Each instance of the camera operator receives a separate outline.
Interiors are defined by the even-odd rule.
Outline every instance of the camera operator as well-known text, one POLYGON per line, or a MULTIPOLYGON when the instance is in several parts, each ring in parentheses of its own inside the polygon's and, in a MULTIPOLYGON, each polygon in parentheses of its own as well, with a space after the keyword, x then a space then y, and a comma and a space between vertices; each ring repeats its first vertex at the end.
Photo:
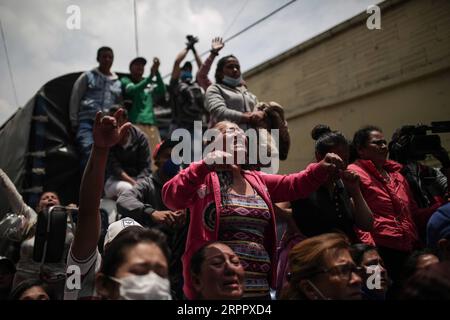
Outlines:
MULTIPOLYGON (((389 145, 389 149, 390 159, 397 161, 403 165, 401 172, 406 178, 411 189, 415 200, 419 208, 429 208, 431 213, 448 201, 448 179, 450 175, 450 160, 447 151, 441 146, 439 136, 435 135, 426 135, 426 132, 430 127, 418 125, 419 126, 404 126, 396 130, 389 145), (441 164, 441 168, 437 169, 426 165, 420 162, 426 159, 427 154, 433 155, 441 164)), ((423 221, 423 225, 426 225, 427 221, 423 221)))
POLYGON ((172 121, 169 135, 174 130, 178 128, 183 128, 189 131, 193 137, 194 121, 203 121, 204 109, 204 91, 195 80, 193 73, 193 68, 191 62, 187 61, 181 67, 180 65, 190 50, 194 54, 197 65, 200 70, 202 63, 201 58, 197 53, 194 45, 198 42, 198 38, 188 34, 186 46, 176 57, 173 68, 170 81, 169 90, 172 102, 172 121))

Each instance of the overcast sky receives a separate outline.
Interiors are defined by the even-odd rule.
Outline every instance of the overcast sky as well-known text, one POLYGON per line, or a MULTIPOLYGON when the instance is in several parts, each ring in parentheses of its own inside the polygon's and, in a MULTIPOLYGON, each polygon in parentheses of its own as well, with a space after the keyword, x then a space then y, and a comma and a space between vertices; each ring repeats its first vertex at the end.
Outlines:
MULTIPOLYGON (((127 72, 129 61, 136 56, 134 36, 133 0, 28 0, 0 0, 0 18, 4 31, 13 75, 17 91, 19 106, 23 106, 43 84, 54 78, 68 73, 90 69, 96 66, 95 56, 97 48, 104 45, 113 47, 115 55, 113 71, 127 72), (81 29, 72 31, 65 26, 70 15, 66 11, 69 5, 77 5, 81 12, 81 29)), ((289 1, 288 0, 137 0, 139 54, 150 59, 157 55, 161 61, 161 74, 170 73, 175 56, 184 46, 186 34, 193 34, 201 38, 197 48, 199 53, 209 49, 211 40, 214 36, 230 36, 289 1)), ((365 10, 369 5, 379 3, 379 0, 298 0, 289 6, 247 32, 227 43, 221 54, 234 54, 239 58, 243 71, 247 70, 275 56, 365 10)), ((3 42, 0 46, 0 125, 17 109, 8 70, 3 42)))

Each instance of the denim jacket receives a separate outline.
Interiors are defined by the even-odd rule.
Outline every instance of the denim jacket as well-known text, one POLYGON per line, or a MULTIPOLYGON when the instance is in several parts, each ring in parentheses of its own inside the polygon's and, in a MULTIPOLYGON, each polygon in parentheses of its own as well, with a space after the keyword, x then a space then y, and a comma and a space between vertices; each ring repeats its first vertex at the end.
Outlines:
POLYGON ((83 120, 92 120, 95 118, 95 114, 99 111, 107 112, 111 106, 120 102, 122 93, 121 88, 121 84, 118 77, 114 72, 110 77, 103 75, 97 68, 90 71, 85 72, 78 78, 73 87, 70 105, 70 116, 72 127, 77 127, 79 122, 83 120))

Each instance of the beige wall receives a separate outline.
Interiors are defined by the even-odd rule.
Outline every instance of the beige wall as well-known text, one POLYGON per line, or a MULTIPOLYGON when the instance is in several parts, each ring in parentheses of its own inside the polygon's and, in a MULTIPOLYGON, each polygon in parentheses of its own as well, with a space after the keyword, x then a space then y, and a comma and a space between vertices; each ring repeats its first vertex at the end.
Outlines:
MULTIPOLYGON (((394 130, 402 125, 420 122, 427 124, 431 121, 450 120, 450 0, 418 0, 404 1, 394 0, 381 3, 381 30, 370 31, 366 27, 367 14, 363 13, 247 72, 245 76, 250 89, 261 101, 270 100, 277 101, 285 107, 292 139, 292 146, 288 160, 281 163, 281 172, 292 172, 304 167, 314 158, 313 142, 309 135, 314 124, 325 123, 351 137, 360 126, 374 124, 381 127, 389 140, 394 130)), ((446 147, 450 148, 450 134, 443 134, 442 138, 446 147)))

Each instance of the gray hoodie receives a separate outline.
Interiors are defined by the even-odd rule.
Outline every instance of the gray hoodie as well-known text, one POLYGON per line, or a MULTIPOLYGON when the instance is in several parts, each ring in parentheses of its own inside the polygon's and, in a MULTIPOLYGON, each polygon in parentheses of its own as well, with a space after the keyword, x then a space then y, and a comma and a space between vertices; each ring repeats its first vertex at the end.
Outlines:
POLYGON ((214 84, 209 86, 206 92, 205 99, 205 109, 209 112, 211 117, 210 126, 211 127, 218 122, 226 120, 239 124, 240 127, 245 130, 248 128, 246 123, 240 123, 243 112, 252 112, 258 101, 255 95, 248 91, 246 87, 242 85, 234 88, 223 84, 214 84))

